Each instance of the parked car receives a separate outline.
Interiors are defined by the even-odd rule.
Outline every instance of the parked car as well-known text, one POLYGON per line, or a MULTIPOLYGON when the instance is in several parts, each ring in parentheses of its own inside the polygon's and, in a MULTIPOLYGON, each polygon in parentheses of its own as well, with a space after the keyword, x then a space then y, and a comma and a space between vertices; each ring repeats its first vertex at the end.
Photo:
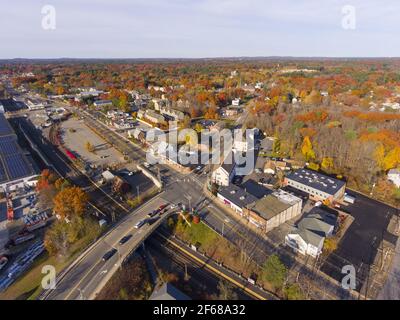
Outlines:
POLYGON ((117 251, 118 250, 114 248, 112 249, 105 254, 104 255, 102 258, 103 261, 106 261, 110 259, 117 251))
POLYGON ((131 237, 132 239, 132 234, 128 234, 130 235, 127 235, 120 239, 119 244, 122 245, 129 241, 130 239, 131 237))

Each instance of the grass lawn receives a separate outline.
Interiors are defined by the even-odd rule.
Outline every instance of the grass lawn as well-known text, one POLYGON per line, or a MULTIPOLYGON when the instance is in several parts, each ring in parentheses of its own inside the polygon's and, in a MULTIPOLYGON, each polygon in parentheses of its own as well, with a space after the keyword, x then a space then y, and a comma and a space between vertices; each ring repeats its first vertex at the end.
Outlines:
POLYGON ((222 238, 218 234, 202 223, 197 224, 191 223, 191 228, 184 220, 178 220, 175 230, 178 236, 185 240, 185 241, 189 242, 193 244, 199 243, 204 250, 204 251, 208 251, 214 248, 217 244, 222 238))
POLYGON ((53 265, 58 273, 60 272, 76 259, 83 250, 91 243, 92 239, 88 237, 79 240, 71 247, 70 251, 71 253, 68 259, 58 259, 53 256, 49 256, 47 252, 43 253, 32 265, 30 269, 23 274, 5 291, 0 294, 0 300, 35 300, 42 291, 41 282, 44 275, 41 272, 44 265, 53 265))

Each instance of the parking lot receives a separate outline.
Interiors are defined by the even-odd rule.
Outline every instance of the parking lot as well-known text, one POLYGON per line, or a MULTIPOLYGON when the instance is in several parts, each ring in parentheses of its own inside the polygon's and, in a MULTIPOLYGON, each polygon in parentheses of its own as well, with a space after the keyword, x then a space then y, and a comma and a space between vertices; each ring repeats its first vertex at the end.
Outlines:
POLYGON ((75 118, 70 118, 70 119, 62 123, 62 135, 64 144, 69 150, 78 154, 86 162, 96 166, 106 166, 116 164, 126 163, 122 154, 112 147, 84 124, 84 122, 75 118), (88 141, 92 147, 93 145, 93 152, 90 152, 87 148, 88 141))
POLYGON ((389 245, 395 246, 398 237, 387 231, 390 221, 393 215, 399 214, 399 210, 354 192, 346 191, 350 194, 355 196, 356 200, 354 204, 349 205, 346 209, 354 219, 353 222, 347 230, 339 244, 338 249, 329 256, 321 268, 322 271, 339 281, 344 277, 341 271, 342 267, 346 265, 353 265, 357 273, 357 291, 363 286, 368 278, 370 267, 374 262, 382 248, 382 240, 389 245))

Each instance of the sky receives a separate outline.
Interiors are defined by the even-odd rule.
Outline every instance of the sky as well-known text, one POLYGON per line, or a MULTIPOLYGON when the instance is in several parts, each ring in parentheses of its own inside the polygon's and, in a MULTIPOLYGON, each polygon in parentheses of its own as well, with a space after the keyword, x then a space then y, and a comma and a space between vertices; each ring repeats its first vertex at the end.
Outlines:
POLYGON ((0 0, 1 7, 0 32, 0 58, 177 58, 284 56, 307 57, 400 57, 400 0, 108 0, 0 0), (55 29, 43 28, 42 24, 53 20, 41 10, 46 4, 55 8, 55 29))

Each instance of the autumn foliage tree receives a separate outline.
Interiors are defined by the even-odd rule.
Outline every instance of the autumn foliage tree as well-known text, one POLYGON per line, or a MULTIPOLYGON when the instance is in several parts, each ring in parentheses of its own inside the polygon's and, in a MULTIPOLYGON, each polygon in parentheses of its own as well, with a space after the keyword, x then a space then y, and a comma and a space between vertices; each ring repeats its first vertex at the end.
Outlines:
POLYGON ((72 218, 76 216, 81 216, 84 212, 86 205, 88 201, 88 196, 81 188, 73 186, 75 187, 68 187, 63 189, 55 196, 54 201, 54 210, 62 219, 66 218, 70 220, 72 218))
POLYGON ((301 151, 303 155, 307 161, 315 159, 315 153, 313 149, 312 143, 309 136, 306 136, 303 141, 302 148, 301 146, 301 151))

